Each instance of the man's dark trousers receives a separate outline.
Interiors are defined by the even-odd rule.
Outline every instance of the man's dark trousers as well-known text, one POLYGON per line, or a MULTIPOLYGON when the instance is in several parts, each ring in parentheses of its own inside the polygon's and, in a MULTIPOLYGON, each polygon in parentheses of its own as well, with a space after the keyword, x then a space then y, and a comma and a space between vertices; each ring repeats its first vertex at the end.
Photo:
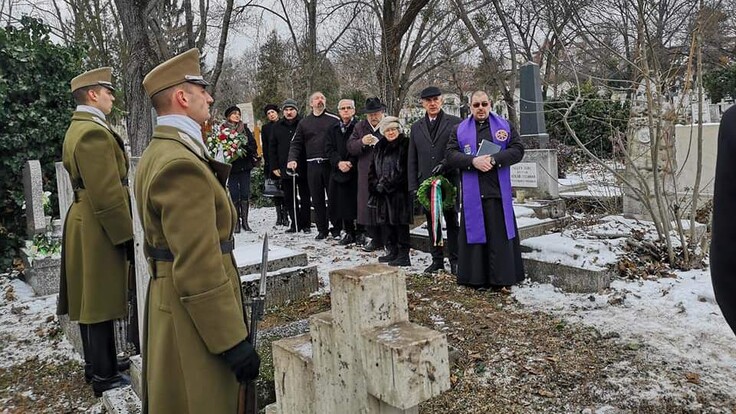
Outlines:
MULTIPOLYGON (((447 249, 449 259, 451 264, 457 263, 458 257, 458 218, 456 210, 454 208, 449 210, 443 210, 443 214, 447 230, 447 237, 444 241, 444 245, 447 249)), ((443 261, 443 246, 435 246, 435 241, 431 226, 431 216, 429 211, 424 209, 425 216, 427 220, 427 228, 429 236, 432 259, 439 262, 443 261)))
POLYGON ((326 196, 326 192, 329 186, 331 170, 329 160, 326 159, 322 161, 307 161, 307 170, 309 189, 311 197, 311 204, 314 209, 317 229, 319 233, 327 233, 329 225, 327 215, 326 196))

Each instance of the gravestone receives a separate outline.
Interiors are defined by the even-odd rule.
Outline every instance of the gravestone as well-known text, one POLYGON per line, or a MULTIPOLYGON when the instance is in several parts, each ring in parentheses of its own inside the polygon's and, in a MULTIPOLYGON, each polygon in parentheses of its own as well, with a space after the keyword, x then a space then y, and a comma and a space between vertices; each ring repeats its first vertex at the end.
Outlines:
POLYGON ((405 414, 418 413, 418 404, 450 389, 448 347, 445 335, 409 322, 404 271, 383 265, 365 265, 354 268, 332 271, 330 275, 332 310, 315 315, 310 319, 310 333, 273 342, 274 375, 277 401, 265 409, 267 413, 290 414, 329 413, 386 413, 405 414))
MULTIPOLYGON (((652 216, 646 204, 657 207, 657 203, 654 191, 654 166, 652 159, 654 137, 650 136, 650 131, 657 132, 657 128, 649 129, 650 122, 648 117, 631 117, 627 130, 627 149, 630 160, 626 164, 625 178, 638 187, 634 189, 627 185, 623 186, 623 212, 625 216, 643 220, 651 220, 652 216), (645 191, 646 187, 650 188, 650 193, 646 195, 645 191)), ((658 184, 666 199, 676 200, 675 190, 672 184, 672 175, 676 168, 674 159, 669 154, 675 154, 675 141, 672 133, 663 132, 660 141, 658 155, 658 184)), ((672 121, 662 121, 661 131, 667 131, 672 127, 672 121)))
POLYGON ((537 199, 559 199, 557 154, 556 150, 549 149, 549 136, 546 132, 539 66, 531 61, 520 67, 520 135, 521 141, 525 148, 523 161, 511 166, 512 187, 523 192, 524 196, 537 199))
POLYGON ((533 149, 548 148, 549 144, 549 136, 546 131, 540 74, 538 65, 532 62, 528 62, 520 66, 520 134, 525 148, 533 149))
POLYGON ((29 238, 36 234, 40 234, 46 232, 46 222, 43 203, 43 187, 41 166, 39 160, 30 160, 25 163, 23 170, 23 177, 24 195, 26 207, 27 230, 27 234, 29 238))
POLYGON ((527 197, 539 199, 554 199, 559 198, 558 167, 556 150, 542 149, 526 149, 524 155, 522 162, 515 164, 511 166, 511 179, 512 187, 516 189, 522 189, 527 197))

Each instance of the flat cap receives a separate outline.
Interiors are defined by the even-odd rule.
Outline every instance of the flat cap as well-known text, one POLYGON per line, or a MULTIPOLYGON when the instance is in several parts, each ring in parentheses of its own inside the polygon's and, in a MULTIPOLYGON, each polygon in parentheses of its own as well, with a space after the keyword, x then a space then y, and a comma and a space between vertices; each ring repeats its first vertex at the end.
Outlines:
POLYGON ((143 85, 149 97, 170 87, 187 82, 205 86, 210 84, 201 76, 200 67, 200 56, 198 48, 193 48, 185 52, 178 55, 158 65, 146 75, 143 81, 143 85))
POLYGON ((298 105, 296 101, 292 99, 287 99, 281 104, 282 109, 287 109, 285 108, 290 107, 298 110, 298 105))
POLYGON ((111 82, 112 78, 112 71, 111 67, 103 67, 94 69, 81 74, 72 79, 70 83, 72 92, 83 87, 94 86, 98 85, 103 86, 111 90, 115 90, 111 82))
POLYGON ((420 94, 420 98, 423 99, 442 95, 442 94, 441 90, 437 87, 434 86, 430 86, 423 89, 420 94))

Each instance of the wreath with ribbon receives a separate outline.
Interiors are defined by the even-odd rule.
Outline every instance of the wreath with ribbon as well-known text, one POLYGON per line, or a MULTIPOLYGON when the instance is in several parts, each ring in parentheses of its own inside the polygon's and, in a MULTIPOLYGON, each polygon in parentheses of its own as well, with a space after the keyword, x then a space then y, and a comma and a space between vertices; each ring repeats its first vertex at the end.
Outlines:
POLYGON ((427 210, 431 210, 431 202, 430 198, 432 191, 433 183, 437 180, 441 192, 442 198, 441 198, 443 210, 449 210, 454 208, 457 189, 443 176, 439 175, 435 175, 428 178, 422 182, 417 191, 417 198, 421 205, 427 210))

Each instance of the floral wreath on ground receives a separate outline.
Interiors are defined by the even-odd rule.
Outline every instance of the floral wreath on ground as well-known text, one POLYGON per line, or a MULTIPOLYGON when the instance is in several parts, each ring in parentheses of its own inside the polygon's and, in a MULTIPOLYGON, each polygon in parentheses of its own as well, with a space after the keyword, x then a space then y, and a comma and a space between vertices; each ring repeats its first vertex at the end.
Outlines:
POLYGON ((246 147, 243 142, 246 142, 245 135, 232 128, 222 126, 219 128, 213 128, 212 132, 207 138, 206 144, 209 152, 212 157, 217 159, 218 152, 222 154, 224 161, 230 164, 237 159, 245 156, 246 147))
POLYGON ((435 180, 439 180, 439 184, 442 195, 442 202, 443 210, 449 210, 455 207, 456 187, 451 184, 444 176, 436 175, 428 178, 422 182, 417 191, 417 198, 421 205, 427 210, 431 210, 430 199, 432 184, 435 180))

